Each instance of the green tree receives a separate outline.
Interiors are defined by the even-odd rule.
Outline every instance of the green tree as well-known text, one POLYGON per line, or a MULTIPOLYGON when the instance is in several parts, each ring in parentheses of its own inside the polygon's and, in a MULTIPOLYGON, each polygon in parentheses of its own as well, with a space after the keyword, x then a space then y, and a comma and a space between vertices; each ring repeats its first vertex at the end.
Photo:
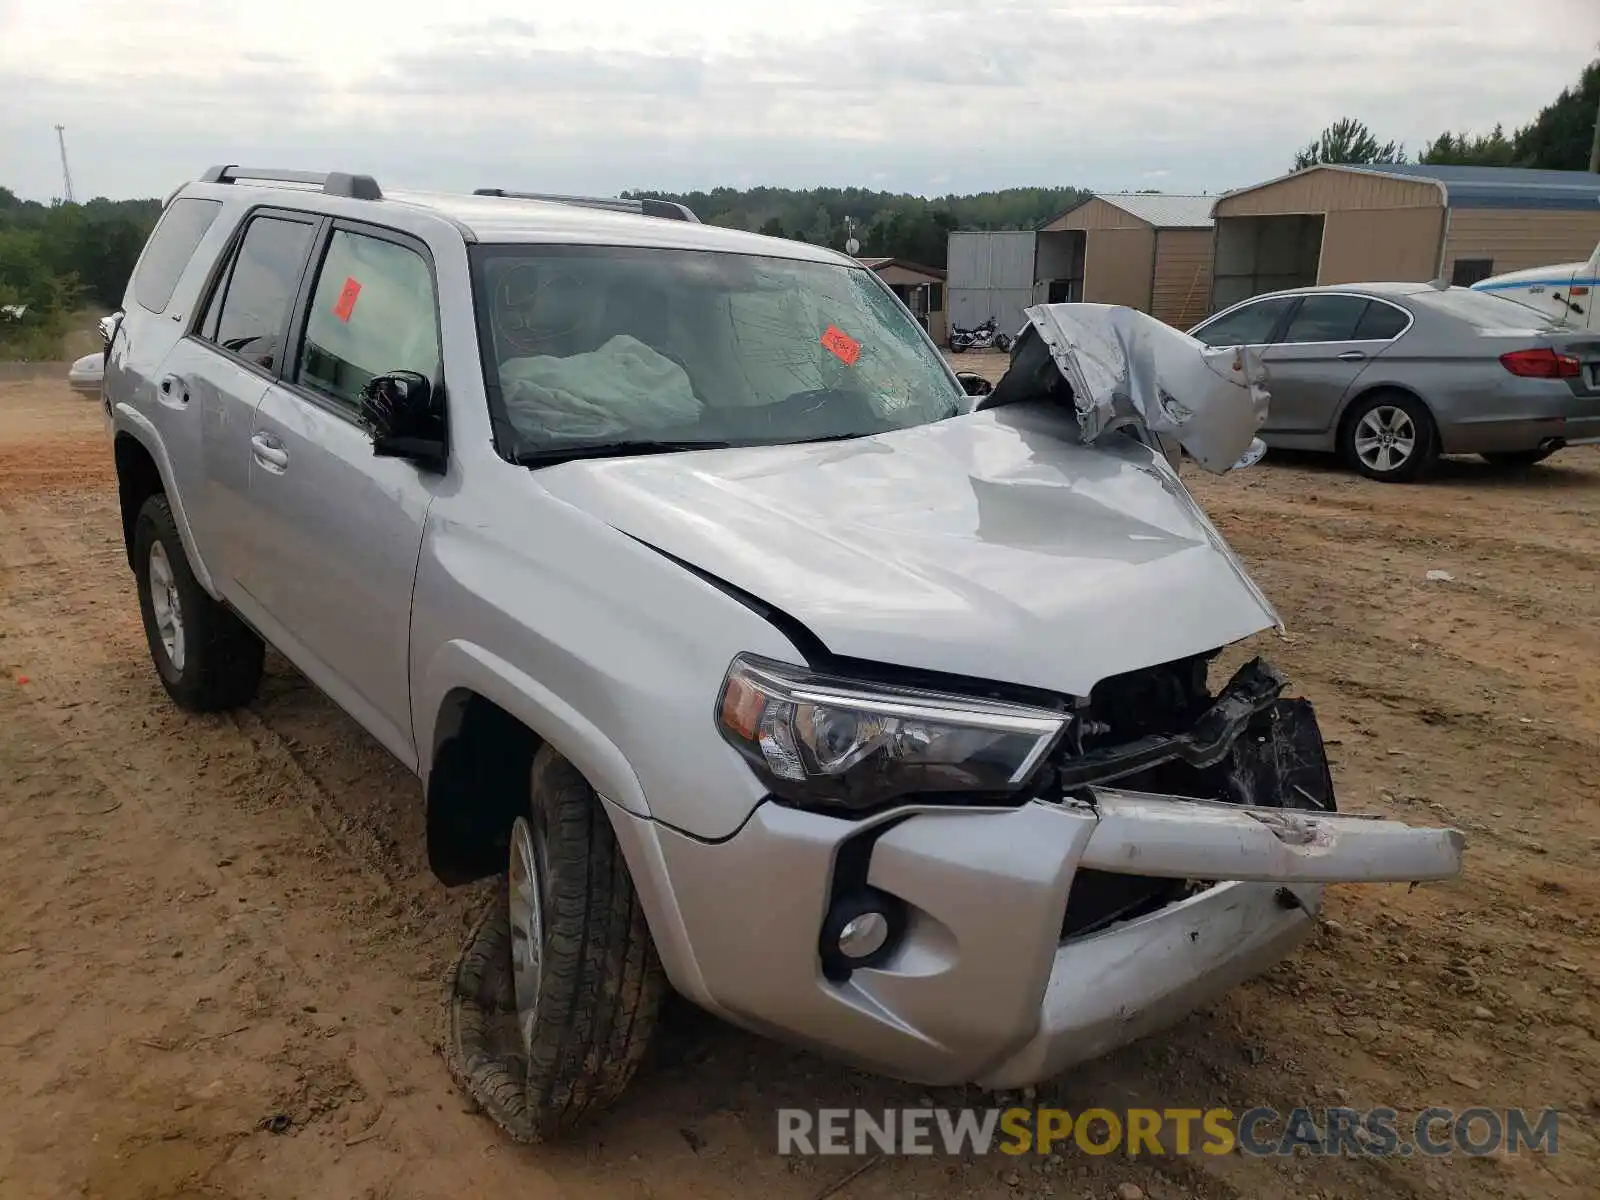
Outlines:
POLYGON ((1497 124, 1490 134, 1482 135, 1442 133, 1417 156, 1420 163, 1442 165, 1513 166, 1516 162, 1516 153, 1513 140, 1505 135, 1503 126, 1497 124))
POLYGON ((1587 170, 1596 132, 1597 112, 1600 108, 1600 59, 1596 59, 1586 67, 1576 85, 1564 89, 1554 102, 1542 109, 1529 125, 1517 131, 1514 138, 1516 163, 1523 166, 1565 170, 1587 170))
POLYGON ((1529 124, 1518 129, 1508 137, 1500 124, 1489 135, 1443 132, 1419 155, 1419 162, 1441 165, 1511 166, 1563 170, 1586 170, 1596 131, 1596 117, 1600 104, 1600 58, 1586 66, 1576 85, 1565 88, 1553 102, 1542 109, 1529 124))
POLYGON ((8 189, 0 188, 0 305, 26 305, 22 320, 8 318, 0 327, 0 355, 19 354, 29 357, 51 357, 67 320, 86 303, 107 311, 120 303, 130 274, 161 207, 157 200, 113 202, 99 197, 86 204, 43 204, 22 200, 8 189))
POLYGON ((684 193, 643 190, 623 194, 673 200, 688 205, 703 221, 839 247, 844 244, 844 220, 853 217, 863 254, 904 258, 938 268, 945 265, 948 232, 953 229, 1031 229, 1077 203, 1088 193, 1072 187, 1029 187, 933 198, 853 188, 792 189, 761 187, 745 190, 722 188, 684 193))
POLYGON ((1403 147, 1392 141, 1381 144, 1363 122, 1346 116, 1326 127, 1317 139, 1298 151, 1294 160, 1294 169, 1299 170, 1320 164, 1378 164, 1401 163, 1407 161, 1403 147))

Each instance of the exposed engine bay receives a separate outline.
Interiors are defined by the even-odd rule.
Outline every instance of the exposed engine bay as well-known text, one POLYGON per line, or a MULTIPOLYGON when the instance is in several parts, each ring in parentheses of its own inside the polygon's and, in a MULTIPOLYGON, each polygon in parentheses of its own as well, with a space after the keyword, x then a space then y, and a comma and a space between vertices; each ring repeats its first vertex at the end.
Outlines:
MULTIPOLYGON (((1214 698, 1207 687, 1208 668, 1215 655, 1202 655, 1105 679, 1079 708, 1063 742, 1048 762, 1049 775, 1041 786, 1040 798, 1095 806, 1094 785, 1112 784, 1131 791, 1264 808, 1338 811, 1323 741, 1310 701, 1281 697, 1287 682, 1268 661, 1256 657, 1238 669, 1214 698)), ((1209 882, 1130 874, 1083 868, 1075 875, 1060 932, 1063 942, 1150 913, 1211 886, 1209 882)))

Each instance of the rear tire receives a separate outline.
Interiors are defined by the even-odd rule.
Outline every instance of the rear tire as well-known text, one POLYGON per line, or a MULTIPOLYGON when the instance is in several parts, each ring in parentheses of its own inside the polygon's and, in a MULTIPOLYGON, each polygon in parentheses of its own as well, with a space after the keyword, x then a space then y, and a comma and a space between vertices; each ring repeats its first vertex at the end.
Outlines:
POLYGON ((199 712, 224 710, 247 705, 256 695, 262 673, 265 645, 230 609, 211 597, 199 584, 188 562, 167 498, 159 493, 145 501, 135 521, 133 557, 140 607, 152 659, 168 695, 183 709, 199 712))
POLYGON ((1349 410, 1340 428, 1339 447, 1342 457, 1362 475, 1384 482, 1411 482, 1431 468, 1439 454, 1439 440, 1436 426, 1427 407, 1411 394, 1397 391, 1374 392, 1359 401, 1349 410))
POLYGON ((1515 452, 1487 452, 1479 455, 1493 467, 1512 469, 1529 467, 1545 460, 1556 452, 1552 449, 1535 449, 1515 452))
POLYGON ((532 767, 528 813, 513 826, 507 876, 511 969, 518 1024, 527 1058, 526 1111, 538 1139, 558 1136, 616 1100, 632 1078, 652 1035, 666 984, 626 863, 598 796, 575 768, 547 745, 536 753, 532 767))

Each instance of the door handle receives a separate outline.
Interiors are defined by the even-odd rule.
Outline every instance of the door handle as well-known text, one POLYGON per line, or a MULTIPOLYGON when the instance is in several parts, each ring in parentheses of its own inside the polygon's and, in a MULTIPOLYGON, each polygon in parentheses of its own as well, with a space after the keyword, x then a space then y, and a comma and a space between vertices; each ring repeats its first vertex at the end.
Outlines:
POLYGON ((1354 362, 1366 360, 1367 356, 1365 352, 1358 350, 1349 350, 1340 353, 1336 356, 1338 360, 1348 362, 1354 362))
POLYGON ((254 459, 268 470, 281 473, 286 469, 289 463, 289 455, 277 438, 268 433, 258 432, 252 436, 251 442, 254 459))

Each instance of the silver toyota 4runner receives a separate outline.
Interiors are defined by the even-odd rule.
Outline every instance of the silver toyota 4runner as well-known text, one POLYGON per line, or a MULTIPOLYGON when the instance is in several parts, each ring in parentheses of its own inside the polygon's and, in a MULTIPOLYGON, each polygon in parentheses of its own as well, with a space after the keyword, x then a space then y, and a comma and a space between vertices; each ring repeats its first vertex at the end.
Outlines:
POLYGON ((677 205, 486 192, 458 196, 384 193, 370 177, 223 168, 175 192, 140 258, 107 344, 104 393, 126 544, 156 670, 173 700, 194 711, 248 704, 269 642, 425 782, 429 863, 447 885, 503 876, 483 977, 497 977, 521 1042, 510 1068, 530 1130, 554 1134, 615 1097, 634 1071, 667 985, 725 1019, 911 1081, 1008 1087, 1039 1080, 1163 1026, 1288 954, 1313 925, 1325 883, 1446 879, 1461 871, 1460 833, 1338 814, 1315 715, 1260 658, 1219 679, 1218 652, 1280 622, 1177 476, 1182 453, 1219 472, 1241 459, 1265 413, 1264 379, 1246 351, 1213 351, 1129 309, 1037 306, 997 388, 954 374, 919 325, 871 271, 828 249, 705 226, 677 205))

